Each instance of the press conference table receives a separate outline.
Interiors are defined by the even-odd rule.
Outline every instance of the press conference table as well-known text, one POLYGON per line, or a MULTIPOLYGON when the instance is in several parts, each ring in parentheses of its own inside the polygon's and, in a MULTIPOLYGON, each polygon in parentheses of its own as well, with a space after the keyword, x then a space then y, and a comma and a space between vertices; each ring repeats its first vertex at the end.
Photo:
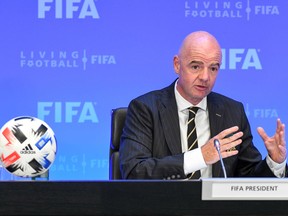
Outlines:
POLYGON ((247 200, 235 201, 224 200, 220 201, 203 201, 201 198, 201 181, 110 181, 105 181, 0 181, 0 215, 230 215, 288 215, 288 201, 282 200, 251 201, 247 200))

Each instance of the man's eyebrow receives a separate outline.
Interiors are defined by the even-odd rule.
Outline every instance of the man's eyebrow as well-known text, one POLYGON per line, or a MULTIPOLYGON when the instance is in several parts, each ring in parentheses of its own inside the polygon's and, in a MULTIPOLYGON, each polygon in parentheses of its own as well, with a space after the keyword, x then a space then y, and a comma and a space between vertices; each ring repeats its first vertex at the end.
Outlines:
POLYGON ((194 60, 189 63, 191 64, 205 64, 201 61, 196 61, 194 60))
POLYGON ((220 67, 220 63, 213 63, 209 66, 216 66, 220 67))
MULTIPOLYGON (((192 60, 194 61, 192 61, 189 63, 190 65, 193 64, 199 64, 204 65, 204 62, 200 61, 192 60)), ((214 63, 210 64, 210 66, 216 66, 220 67, 220 63, 214 63)))

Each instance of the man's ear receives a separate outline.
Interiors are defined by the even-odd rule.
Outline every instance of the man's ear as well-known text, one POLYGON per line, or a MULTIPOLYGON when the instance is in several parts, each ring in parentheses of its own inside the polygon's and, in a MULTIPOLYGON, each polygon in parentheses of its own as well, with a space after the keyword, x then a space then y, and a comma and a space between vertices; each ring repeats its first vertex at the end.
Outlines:
POLYGON ((180 69, 180 65, 179 58, 176 54, 173 59, 173 63, 174 69, 177 74, 179 74, 180 69))

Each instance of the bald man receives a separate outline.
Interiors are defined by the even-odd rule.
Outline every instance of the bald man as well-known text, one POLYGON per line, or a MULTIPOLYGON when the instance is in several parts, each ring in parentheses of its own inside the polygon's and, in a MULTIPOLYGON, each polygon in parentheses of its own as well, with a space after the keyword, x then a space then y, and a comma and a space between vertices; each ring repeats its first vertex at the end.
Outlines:
POLYGON ((266 134, 263 128, 258 128, 258 133, 262 138, 268 153, 264 159, 253 143, 250 126, 242 103, 212 91, 220 68, 222 57, 221 48, 215 37, 206 31, 197 31, 190 34, 183 40, 178 53, 173 59, 174 69, 178 77, 169 87, 149 92, 134 99, 129 103, 126 120, 121 138, 119 156, 122 179, 188 179, 192 173, 200 171, 200 178, 223 177, 224 173, 221 167, 219 154, 214 145, 214 139, 218 140, 220 144, 220 153, 224 161, 227 177, 287 177, 285 126, 278 118, 275 134, 271 137, 266 134), (195 119, 198 147, 194 149, 188 149, 187 132, 189 111, 189 107, 198 107, 195 119))

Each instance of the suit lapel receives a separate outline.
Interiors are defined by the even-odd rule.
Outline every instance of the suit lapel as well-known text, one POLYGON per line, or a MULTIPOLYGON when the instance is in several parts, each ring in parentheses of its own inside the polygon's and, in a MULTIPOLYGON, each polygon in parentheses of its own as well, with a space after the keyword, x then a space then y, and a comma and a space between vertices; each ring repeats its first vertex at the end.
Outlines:
POLYGON ((182 152, 180 135, 179 116, 178 118, 177 106, 175 97, 174 92, 174 86, 175 82, 168 87, 166 88, 162 91, 162 99, 159 106, 160 118, 162 125, 164 133, 165 138, 168 146, 172 154, 178 154, 182 152))
POLYGON ((224 111, 223 107, 218 101, 214 93, 210 93, 207 98, 208 109, 209 113, 209 117, 210 127, 211 137, 215 136, 217 134, 222 130, 223 118, 224 111))
MULTIPOLYGON (((219 102, 216 95, 213 92, 208 95, 207 100, 209 114, 210 130, 211 134, 211 138, 218 134, 223 128, 224 112, 224 108, 223 107, 219 102)), ((220 161, 218 161, 218 162, 212 165, 212 176, 215 177, 220 177, 220 174, 223 173, 222 170, 220 161)))

